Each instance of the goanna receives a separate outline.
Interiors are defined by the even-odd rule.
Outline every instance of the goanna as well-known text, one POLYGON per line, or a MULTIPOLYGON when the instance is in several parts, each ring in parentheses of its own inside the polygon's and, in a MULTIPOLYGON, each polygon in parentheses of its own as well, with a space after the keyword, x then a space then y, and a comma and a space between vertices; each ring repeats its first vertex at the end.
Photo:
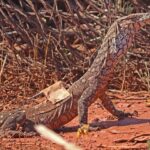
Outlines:
POLYGON ((78 80, 70 86, 68 90, 72 95, 72 97, 59 102, 53 105, 47 101, 47 103, 32 107, 33 108, 15 110, 7 112, 0 112, 0 125, 1 135, 4 131, 8 131, 11 133, 22 135, 30 134, 34 133, 34 125, 40 123, 45 125, 52 129, 56 129, 62 126, 70 121, 78 115, 79 119, 79 123, 81 127, 88 122, 87 117, 88 119, 88 107, 99 97, 103 105, 110 113, 119 118, 123 118, 131 114, 129 113, 125 113, 116 109, 111 101, 104 92, 107 90, 107 86, 109 82, 112 78, 114 69, 116 65, 120 60, 121 57, 126 54, 127 50, 131 47, 134 39, 135 34, 143 27, 150 24, 150 13, 138 13, 136 14, 132 14, 128 16, 123 17, 115 21, 110 28, 107 33, 104 39, 100 49, 99 49, 96 57, 91 66, 85 74, 78 80), (21 127, 18 130, 18 125, 21 127))

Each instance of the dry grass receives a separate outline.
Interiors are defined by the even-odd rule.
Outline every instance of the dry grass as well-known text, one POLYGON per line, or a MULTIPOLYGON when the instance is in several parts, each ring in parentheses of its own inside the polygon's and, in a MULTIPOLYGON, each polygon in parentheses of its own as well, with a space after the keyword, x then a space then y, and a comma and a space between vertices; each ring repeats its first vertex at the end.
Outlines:
MULTIPOLYGON (((63 80, 69 85, 81 77, 88 68, 94 59, 96 50, 101 44, 106 32, 114 20, 122 16, 135 12, 147 11, 149 9, 138 8, 129 1, 120 1, 120 3, 115 3, 111 1, 108 5, 105 1, 97 0, 99 1, 53 1, 49 2, 44 0, 39 0, 35 3, 27 0, 23 1, 19 0, 15 1, 6 1, 2 0, 0 3, 0 17, 2 18, 0 21, 0 29, 1 35, 0 40, 1 44, 0 53, 0 71, 1 69, 0 78, 1 78, 0 89, 1 101, 5 104, 9 102, 22 106, 22 102, 29 103, 31 102, 22 100, 33 95, 58 80, 63 80), (5 59, 7 55, 7 60, 5 59)), ((135 70, 139 70, 138 64, 143 70, 148 70, 147 74, 149 74, 149 62, 150 60, 138 61, 138 56, 136 59, 132 57, 128 59, 126 66, 126 71, 122 73, 124 69, 124 60, 120 63, 116 69, 114 78, 109 88, 112 88, 126 90, 148 90, 149 82, 145 84, 145 80, 135 73, 135 70), (147 68, 143 65, 147 62, 147 68)), ((136 37, 134 50, 137 54, 142 52, 143 53, 149 51, 149 40, 150 29, 148 26, 146 31, 144 28, 136 37), (137 53, 137 48, 141 50, 137 53)), ((145 79, 148 81, 147 76, 145 79)))

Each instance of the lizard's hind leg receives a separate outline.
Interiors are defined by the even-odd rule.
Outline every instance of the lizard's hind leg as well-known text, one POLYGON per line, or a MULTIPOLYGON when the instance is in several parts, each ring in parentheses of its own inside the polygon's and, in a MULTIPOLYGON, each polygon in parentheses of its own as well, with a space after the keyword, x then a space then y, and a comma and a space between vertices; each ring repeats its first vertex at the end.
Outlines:
POLYGON ((110 112, 111 114, 115 116, 119 119, 122 119, 129 116, 133 116, 133 113, 128 113, 127 111, 127 113, 117 109, 115 107, 111 100, 109 98, 107 94, 103 94, 100 98, 99 96, 100 100, 101 98, 102 104, 106 110, 110 112))

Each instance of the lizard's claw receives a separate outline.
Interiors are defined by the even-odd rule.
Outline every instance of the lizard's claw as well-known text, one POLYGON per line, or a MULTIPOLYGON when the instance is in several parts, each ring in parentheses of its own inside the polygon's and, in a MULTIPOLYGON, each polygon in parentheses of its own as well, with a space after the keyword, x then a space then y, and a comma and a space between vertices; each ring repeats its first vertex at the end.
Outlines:
POLYGON ((133 113, 126 112, 126 113, 122 111, 117 110, 119 111, 116 113, 118 113, 117 116, 119 120, 122 119, 126 118, 124 117, 129 117, 138 116, 138 112, 137 111, 131 112, 133 113))
POLYGON ((84 135, 88 134, 89 130, 89 125, 88 124, 84 124, 78 129, 77 134, 78 139, 79 138, 83 135, 84 135))

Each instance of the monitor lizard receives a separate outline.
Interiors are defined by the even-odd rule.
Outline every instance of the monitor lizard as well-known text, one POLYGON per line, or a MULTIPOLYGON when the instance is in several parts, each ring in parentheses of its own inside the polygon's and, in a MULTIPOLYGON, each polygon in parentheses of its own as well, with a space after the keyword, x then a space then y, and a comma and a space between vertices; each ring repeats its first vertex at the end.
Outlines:
POLYGON ((71 98, 68 98, 53 105, 49 102, 40 105, 34 106, 30 108, 24 109, 23 108, 14 110, 0 112, 0 134, 3 135, 6 133, 10 133, 12 135, 22 135, 24 136, 29 135, 33 136, 35 132, 34 127, 35 124, 43 124, 52 129, 56 129, 62 126, 70 121, 78 115, 79 119, 79 123, 81 127, 88 123, 88 108, 97 98, 101 99, 103 105, 110 113, 119 118, 123 118, 132 114, 130 113, 125 113, 121 111, 116 109, 111 101, 105 93, 107 89, 108 82, 113 78, 113 74, 116 64, 120 61, 121 57, 125 55, 127 51, 132 45, 134 39, 134 35, 143 27, 148 24, 150 24, 150 12, 146 13, 141 13, 131 14, 127 16, 119 18, 112 24, 107 33, 103 41, 101 46, 98 50, 98 53, 91 66, 83 76, 69 87, 68 90, 72 95, 71 98))

